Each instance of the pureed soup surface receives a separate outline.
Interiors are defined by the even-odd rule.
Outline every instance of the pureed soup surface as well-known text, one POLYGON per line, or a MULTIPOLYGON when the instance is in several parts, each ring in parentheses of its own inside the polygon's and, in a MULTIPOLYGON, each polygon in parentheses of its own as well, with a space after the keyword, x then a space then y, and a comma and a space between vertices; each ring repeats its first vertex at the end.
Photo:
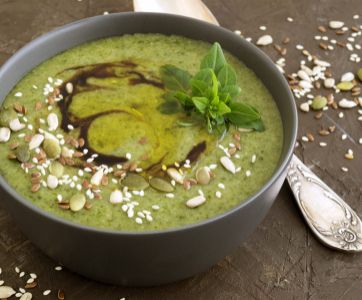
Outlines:
POLYGON ((232 125, 224 135, 215 132, 209 135, 203 122, 195 126, 185 127, 177 126, 177 121, 186 116, 182 111, 172 114, 161 114, 156 108, 166 100, 161 97, 165 92, 160 76, 160 66, 170 64, 187 71, 192 75, 199 71, 200 61, 211 48, 210 44, 177 36, 166 36, 158 34, 136 34, 103 39, 81 45, 63 52, 40 64, 22 79, 7 96, 2 106, 13 108, 14 103, 27 108, 26 116, 19 115, 19 120, 27 126, 18 132, 12 132, 9 140, 0 144, 0 172, 7 182, 23 197, 38 207, 62 218, 93 227, 130 231, 156 230, 177 227, 201 221, 222 213, 244 201, 262 187, 272 175, 280 158, 283 140, 283 131, 281 118, 275 102, 266 88, 258 78, 236 58, 224 52, 227 63, 235 70, 241 92, 234 101, 244 102, 257 108, 264 122, 265 130, 261 132, 240 133, 240 141, 232 136, 238 129, 232 125), (9 150, 10 145, 16 142, 27 147, 30 143, 23 140, 29 135, 46 131, 57 137, 61 147, 66 147, 83 156, 61 159, 66 164, 58 185, 54 190, 45 186, 49 173, 48 162, 42 161, 40 149, 43 145, 30 151, 29 165, 23 165, 16 159, 9 159, 7 155, 16 153, 17 149, 9 150), (187 191, 182 184, 176 183, 174 192, 163 193, 150 187, 141 191, 124 191, 120 184, 122 165, 129 161, 136 170, 127 169, 124 174, 132 173, 143 176, 148 181, 150 176, 158 176, 172 182, 164 169, 171 168, 182 171, 184 178, 195 178, 196 171, 201 167, 207 166, 215 175, 207 185, 191 185, 187 191), (65 201, 62 207, 67 208, 67 201, 77 193, 85 195, 89 209, 84 208, 76 212, 63 209, 57 204, 60 200, 65 201), (221 166, 220 160, 236 141, 242 146, 230 157, 237 171, 234 175, 221 166), (103 164, 103 185, 108 178, 108 185, 87 186, 92 177, 92 170, 103 164), (207 202, 195 208, 186 207, 186 201, 201 194, 205 196, 207 202), (110 195, 116 189, 123 191, 123 203, 115 204, 110 203, 110 195), (60 121, 55 131, 50 131, 47 119, 50 113, 55 113, 60 121), (43 181, 37 191, 30 191, 38 179, 32 179, 32 172, 39 172, 43 181), (76 148, 79 138, 84 138, 85 144, 76 148), (67 92, 66 85, 70 81, 74 91, 67 92), (54 95, 53 88, 60 88, 60 95, 54 95), (49 104, 49 97, 55 98, 55 103, 49 104))

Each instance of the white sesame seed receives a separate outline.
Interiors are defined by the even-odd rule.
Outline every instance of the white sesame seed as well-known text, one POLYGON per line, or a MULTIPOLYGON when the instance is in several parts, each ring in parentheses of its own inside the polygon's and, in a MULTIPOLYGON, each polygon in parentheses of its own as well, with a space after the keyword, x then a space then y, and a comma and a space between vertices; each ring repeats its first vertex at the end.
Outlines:
POLYGON ((251 42, 252 38, 248 37, 247 39, 246 37, 246 41, 251 42))
POLYGON ((23 277, 25 274, 25 272, 21 272, 19 276, 19 277, 23 277))
POLYGON ((138 172, 142 172, 142 168, 136 168, 135 171, 138 172))
POLYGON ((337 41, 333 39, 329 41, 332 43, 335 44, 337 43, 337 41))
POLYGON ((305 49, 304 48, 302 45, 298 45, 297 44, 296 49, 301 50, 305 49))
POLYGON ((177 168, 180 167, 179 163, 175 162, 174 164, 177 168))
POLYGON ((113 178, 112 177, 112 182, 116 184, 117 184, 117 180, 113 178))
POLYGON ((235 144, 234 143, 230 143, 229 146, 229 147, 233 148, 231 147, 235 147, 235 144))
POLYGON ((355 48, 360 50, 361 48, 361 47, 358 43, 357 45, 356 43, 355 48))
POLYGON ((362 138, 359 139, 359 144, 362 144, 362 138))
POLYGON ((263 31, 267 29, 266 28, 265 26, 260 26, 259 29, 263 31))
POLYGON ((303 140, 301 141, 307 142, 310 140, 305 136, 304 135, 301 139, 303 140))
POLYGON ((84 174, 85 173, 81 170, 80 171, 79 169, 78 174, 81 178, 84 174))
POLYGON ((147 215, 146 218, 147 220, 151 222, 152 220, 153 222, 153 219, 151 215, 147 215))
POLYGON ((216 195, 219 199, 221 197, 221 193, 222 192, 218 191, 217 190, 216 195))
POLYGON ((47 290, 43 292, 43 296, 44 294, 45 296, 50 294, 51 290, 47 290))
POLYGON ((356 40, 352 37, 348 37, 347 40, 351 42, 354 42, 356 40))
POLYGON ((234 33, 240 35, 241 35, 241 31, 239 30, 235 30, 234 33))
POLYGON ((127 212, 128 218, 132 218, 134 215, 134 211, 132 209, 128 210, 128 214, 127 212))
POLYGON ((131 154, 129 153, 127 153, 126 156, 129 161, 131 158, 131 154))
POLYGON ((22 95, 22 93, 20 92, 18 92, 13 95, 16 97, 21 97, 22 95))
POLYGON ((252 174, 251 173, 248 169, 246 172, 246 176, 248 177, 252 174))
POLYGON ((293 22, 293 19, 289 17, 287 19, 288 22, 293 22))
POLYGON ((122 165, 117 164, 117 169, 122 169, 122 165))
POLYGON ((252 163, 255 163, 256 159, 256 155, 253 155, 252 159, 252 163))
POLYGON ((61 266, 58 266, 54 269, 58 271, 62 270, 62 267, 61 266))
POLYGON ((343 172, 348 172, 348 168, 344 167, 341 168, 343 172))
POLYGON ((87 161, 89 163, 93 162, 94 160, 94 158, 90 157, 92 158, 88 158, 87 161))
POLYGON ((198 192, 201 196, 204 196, 203 192, 201 192, 203 191, 199 189, 198 192))
POLYGON ((70 124, 66 127, 70 130, 73 130, 75 128, 70 124))
POLYGON ((191 168, 191 166, 187 164, 184 164, 184 167, 187 168, 191 168))
POLYGON ((132 196, 133 195, 129 192, 125 192, 125 196, 128 198, 131 198, 132 196))
POLYGON ((131 192, 135 195, 139 195, 139 191, 135 191, 137 190, 131 192))
POLYGON ((57 196, 58 201, 62 201, 62 197, 60 194, 58 195, 57 196))
POLYGON ((349 28, 345 26, 346 27, 342 27, 343 32, 344 31, 348 31, 349 29, 349 28))
POLYGON ((353 152, 350 148, 348 151, 348 154, 353 155, 353 152))
POLYGON ((31 278, 27 280, 27 283, 31 283, 35 281, 33 280, 35 279, 31 278))
POLYGON ((343 118, 344 115, 343 112, 340 112, 339 114, 339 118, 343 118))
POLYGON ((82 188, 83 187, 79 184, 76 185, 77 190, 79 190, 79 192, 82 188))
POLYGON ((33 85, 33 88, 36 89, 37 89, 37 86, 33 85))
POLYGON ((92 192, 89 196, 90 199, 94 199, 94 194, 92 192))
POLYGON ((26 292, 25 289, 21 288, 19 288, 19 290, 21 293, 25 293, 26 292))
POLYGON ((159 206, 158 205, 154 205, 151 207, 155 210, 159 210, 159 206))
POLYGON ((320 40, 321 38, 321 36, 315 36, 315 40, 320 40))
POLYGON ((19 134, 18 137, 24 137, 25 135, 25 133, 21 133, 23 134, 19 134))
POLYGON ((215 164, 213 164, 209 166, 209 169, 212 170, 216 168, 218 166, 215 164))
POLYGON ((174 198, 174 194, 170 193, 169 193, 165 195, 167 196, 166 197, 170 198, 174 198))
POLYGON ((136 223, 141 224, 142 224, 142 219, 141 218, 137 218, 135 219, 136 223))
POLYGON ((236 168, 235 172, 240 172, 241 171, 241 167, 237 167, 239 168, 236 168))
POLYGON ((138 212, 137 215, 142 218, 145 218, 145 216, 142 212, 138 212))
POLYGON ((22 295, 22 293, 17 293, 16 292, 15 297, 20 298, 22 295))
POLYGON ((358 19, 359 17, 359 15, 355 15, 354 14, 353 19, 358 19))
POLYGON ((328 39, 328 37, 327 36, 323 36, 322 39, 323 40, 327 41, 328 39))
POLYGON ((219 143, 218 147, 223 150, 225 148, 220 144, 219 143))
POLYGON ((173 186, 175 186, 176 182, 175 184, 175 180, 171 180, 172 187, 173 186))
POLYGON ((128 209, 128 206, 125 204, 123 206, 122 204, 122 209, 125 213, 128 209))
POLYGON ((326 47, 330 50, 333 50, 334 49, 333 46, 329 45, 326 47))
POLYGON ((346 47, 348 50, 353 51, 353 47, 349 42, 348 44, 347 42, 346 47))
POLYGON ((30 274, 31 278, 36 279, 37 277, 37 275, 33 273, 30 274))
POLYGON ((85 154, 87 154, 88 153, 88 149, 84 149, 83 152, 85 154))
POLYGON ((0 286, 4 284, 4 281, 2 280, 0 280, 0 286))
POLYGON ((15 267, 15 271, 16 273, 20 273, 20 271, 18 267, 15 267))
POLYGON ((324 147, 328 145, 324 142, 320 142, 319 145, 322 147, 324 147))
POLYGON ((51 109, 52 111, 52 106, 50 104, 48 107, 49 112, 51 109))
POLYGON ((218 186, 219 188, 224 189, 225 189, 225 185, 221 183, 219 183, 218 186))

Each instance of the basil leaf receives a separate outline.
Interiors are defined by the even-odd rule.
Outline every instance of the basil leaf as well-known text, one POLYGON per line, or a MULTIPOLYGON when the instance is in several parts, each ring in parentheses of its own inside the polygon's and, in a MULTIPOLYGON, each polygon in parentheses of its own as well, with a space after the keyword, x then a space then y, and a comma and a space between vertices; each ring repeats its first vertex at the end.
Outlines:
POLYGON ((260 119, 260 115, 252 109, 249 105, 242 103, 236 102, 232 102, 234 103, 230 103, 229 107, 231 111, 231 112, 224 115, 228 118, 230 122, 237 126, 243 127, 242 126, 243 124, 260 119))
POLYGON ((207 84, 208 85, 210 85, 212 81, 212 70, 209 68, 204 68, 206 69, 202 69, 194 75, 193 79, 200 80, 207 84))
POLYGON ((232 99, 231 98, 229 94, 230 93, 221 93, 217 96, 219 96, 219 100, 225 103, 226 104, 230 103, 232 99))
POLYGON ((214 118, 218 115, 217 114, 216 110, 214 110, 210 109, 209 112, 212 118, 214 118))
POLYGON ((222 87, 223 88, 228 85, 236 85, 237 80, 235 71, 234 71, 230 65, 226 64, 220 71, 217 77, 217 79, 220 83, 222 87))
POLYGON ((176 113, 179 111, 178 103, 177 100, 173 100, 175 101, 171 101, 165 102, 161 104, 156 108, 160 113, 168 115, 176 113))
POLYGON ((191 78, 190 83, 191 90, 194 96, 200 97, 204 96, 205 91, 208 89, 208 85, 202 81, 200 80, 192 79, 191 78))
POLYGON ((235 99, 237 97, 241 90, 238 86, 234 85, 228 85, 226 86, 222 89, 221 93, 229 93, 229 94, 231 98, 231 99, 235 99))
POLYGON ((165 93, 161 96, 166 100, 164 101, 172 101, 176 100, 175 96, 177 92, 173 91, 171 92, 165 93))
MULTIPOLYGON (((260 132, 264 131, 264 125, 262 120, 260 117, 260 119, 246 123, 242 125, 242 128, 252 129, 256 130, 260 132)), ((254 107, 250 105, 251 108, 260 115, 257 109, 254 107)))
POLYGON ((187 92, 189 88, 189 82, 191 78, 191 76, 188 72, 171 65, 165 65, 160 68, 160 70, 162 81, 167 89, 170 90, 187 92))
POLYGON ((212 100, 211 105, 215 106, 213 105, 218 105, 219 103, 219 97, 217 96, 212 100))
POLYGON ((213 91, 214 97, 216 97, 218 93, 218 82, 216 77, 214 73, 212 73, 213 77, 213 91))
POLYGON ((192 97, 190 97, 184 93, 180 92, 177 92, 174 97, 178 99, 181 104, 182 108, 186 110, 191 110, 195 106, 191 98, 192 97))
POLYGON ((200 65, 200 69, 209 68, 213 70, 216 75, 218 74, 221 69, 225 66, 226 62, 225 58, 222 51, 220 44, 216 42, 211 49, 205 56, 202 60, 200 65))
POLYGON ((209 102, 207 98, 205 97, 193 97, 192 100, 195 105, 200 112, 205 115, 207 113, 207 109, 209 102))
POLYGON ((224 102, 220 102, 218 105, 218 108, 217 115, 220 115, 221 116, 230 112, 231 112, 231 110, 224 102))

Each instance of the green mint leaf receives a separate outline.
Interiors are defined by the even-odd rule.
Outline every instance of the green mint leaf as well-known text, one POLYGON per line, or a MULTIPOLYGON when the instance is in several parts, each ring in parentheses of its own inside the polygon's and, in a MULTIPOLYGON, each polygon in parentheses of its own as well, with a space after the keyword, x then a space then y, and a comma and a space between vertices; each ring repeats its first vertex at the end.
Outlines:
POLYGON ((194 75, 193 79, 200 80, 207 84, 208 85, 210 85, 212 81, 212 69, 208 68, 203 68, 205 69, 202 69, 194 75))
POLYGON ((212 73, 213 77, 213 91, 214 97, 216 97, 218 93, 218 83, 215 73, 212 73))
POLYGON ((192 100, 195 105, 200 112, 201 113, 205 115, 206 115, 207 111, 207 109, 209 102, 207 98, 205 97, 193 97, 192 100))
POLYGON ((224 119, 222 115, 218 115, 215 117, 215 121, 216 120, 218 124, 223 124, 224 123, 224 119))
POLYGON ((208 85, 204 82, 200 80, 192 79, 190 81, 191 92, 192 90, 193 95, 199 97, 203 97, 205 92, 208 88, 208 85))
POLYGON ((219 96, 219 100, 225 103, 226 104, 230 103, 232 99, 231 98, 229 94, 230 93, 221 93, 217 96, 219 96))
POLYGON ((214 118, 218 115, 217 114, 216 110, 209 109, 209 113, 212 118, 214 118))
POLYGON ((193 109, 195 106, 192 100, 189 96, 182 92, 177 92, 174 97, 178 99, 181 104, 182 108, 187 111, 193 109))
POLYGON ((221 91, 221 93, 229 93, 229 94, 231 98, 231 99, 235 99, 237 97, 241 90, 238 86, 234 85, 228 85, 224 87, 221 91))
POLYGON ((222 88, 223 88, 228 85, 236 85, 237 80, 235 71, 234 71, 230 65, 226 64, 220 71, 217 77, 217 79, 220 83, 222 88))
POLYGON ((229 120, 234 125, 242 127, 243 124, 260 119, 260 115, 256 112, 248 105, 244 103, 234 102, 230 103, 229 107, 231 111, 230 113, 225 114, 225 115, 229 120))
POLYGON ((171 92, 165 93, 161 96, 166 100, 164 101, 172 101, 176 100, 175 96, 177 92, 173 91, 171 92))
POLYGON ((187 92, 189 88, 189 82, 191 78, 191 76, 188 72, 171 65, 165 65, 160 68, 160 70, 162 81, 168 90, 179 91, 187 92))
POLYGON ((179 108, 177 100, 173 100, 175 101, 168 101, 161 104, 156 108, 160 113, 168 115, 176 113, 179 111, 179 108))
POLYGON ((202 60, 200 65, 200 69, 209 68, 213 70, 216 75, 218 75, 219 71, 225 66, 226 62, 225 58, 222 51, 220 44, 216 42, 211 49, 205 56, 202 60))
POLYGON ((220 102, 218 105, 217 115, 221 116, 223 115, 231 112, 231 110, 224 102, 220 102))
POLYGON ((211 102, 210 104, 213 106, 215 106, 219 104, 219 98, 217 95, 211 102))
MULTIPOLYGON (((262 120, 260 117, 260 119, 246 123, 241 126, 242 128, 253 129, 260 132, 264 131, 264 125, 262 120)), ((251 108, 260 115, 257 109, 254 107, 250 105, 251 108)))

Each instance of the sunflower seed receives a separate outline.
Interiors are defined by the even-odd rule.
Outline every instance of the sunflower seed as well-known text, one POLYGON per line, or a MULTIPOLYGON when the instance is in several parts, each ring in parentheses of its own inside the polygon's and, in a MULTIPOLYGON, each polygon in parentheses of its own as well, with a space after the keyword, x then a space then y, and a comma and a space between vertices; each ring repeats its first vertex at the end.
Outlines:
POLYGON ((342 99, 342 100, 338 102, 340 103, 338 103, 340 107, 347 108, 352 108, 358 105, 352 100, 342 99))
POLYGON ((353 73, 349 72, 344 74, 343 74, 341 78, 341 82, 344 82, 351 81, 355 78, 353 73))
POLYGON ((330 21, 329 26, 331 27, 329 28, 336 29, 343 27, 344 23, 345 22, 337 21, 330 21))
POLYGON ((190 208, 194 208, 199 206, 206 202, 206 198, 205 197, 200 195, 201 196, 198 196, 187 201, 186 205, 190 208))
POLYGON ((223 165, 226 170, 234 174, 235 174, 235 165, 233 163, 228 157, 224 156, 222 157, 221 157, 220 161, 222 165, 223 165))
POLYGON ((183 178, 181 174, 175 169, 173 168, 169 168, 168 170, 167 168, 167 173, 172 179, 181 184, 183 184, 183 178))
POLYGON ((2 299, 4 298, 8 298, 17 293, 10 287, 6 286, 1 286, 0 289, 0 298, 2 299))
POLYGON ((14 119, 9 122, 9 126, 12 131, 16 132, 21 130, 25 128, 26 126, 25 124, 21 124, 18 118, 14 119))
POLYGON ((302 88, 305 89, 312 89, 313 87, 313 86, 310 82, 303 80, 301 80, 298 85, 302 88))
POLYGON ((54 113, 52 113, 48 115, 47 119, 48 125, 52 130, 56 130, 58 126, 58 124, 59 124, 57 115, 54 113))
POLYGON ((73 91, 73 84, 70 82, 68 82, 65 87, 67 92, 69 93, 67 94, 71 94, 73 91))
POLYGON ((31 300, 32 298, 32 294, 28 292, 26 293, 25 293, 21 296, 20 300, 31 300))
POLYGON ((300 77, 302 80, 309 81, 307 82, 311 83, 310 77, 308 75, 304 70, 299 70, 297 74, 299 78, 300 77))
POLYGON ((99 186, 103 177, 104 173, 103 168, 100 169, 92 176, 91 181, 90 181, 92 185, 99 186))

